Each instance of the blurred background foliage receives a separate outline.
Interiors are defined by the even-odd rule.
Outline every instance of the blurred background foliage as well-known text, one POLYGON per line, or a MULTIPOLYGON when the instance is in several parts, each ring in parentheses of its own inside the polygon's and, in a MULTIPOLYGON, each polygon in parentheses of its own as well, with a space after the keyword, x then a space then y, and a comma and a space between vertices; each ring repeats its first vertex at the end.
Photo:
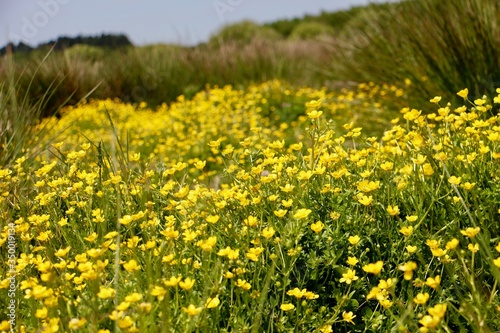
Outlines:
MULTIPOLYGON (((325 87, 331 90, 341 89, 362 82, 371 82, 405 87, 407 105, 390 105, 391 109, 406 106, 425 109, 427 104, 422 103, 437 94, 450 100, 457 97, 454 93, 467 86, 475 98, 491 92, 500 84, 500 2, 487 0, 409 0, 396 3, 377 4, 331 13, 324 12, 318 15, 261 24, 245 21, 226 26, 214 34, 207 43, 194 46, 166 45, 133 46, 125 36, 67 37, 33 48, 23 44, 11 45, 0 50, 3 56, 0 60, 0 79, 4 82, 15 82, 15 95, 31 105, 43 105, 42 116, 54 113, 62 104, 75 104, 90 93, 91 99, 117 98, 134 103, 145 101, 152 107, 173 101, 182 94, 189 99, 208 85, 231 85, 242 87, 272 79, 278 79, 295 86, 325 87)), ((6 95, 8 86, 3 84, 1 94, 6 95)))

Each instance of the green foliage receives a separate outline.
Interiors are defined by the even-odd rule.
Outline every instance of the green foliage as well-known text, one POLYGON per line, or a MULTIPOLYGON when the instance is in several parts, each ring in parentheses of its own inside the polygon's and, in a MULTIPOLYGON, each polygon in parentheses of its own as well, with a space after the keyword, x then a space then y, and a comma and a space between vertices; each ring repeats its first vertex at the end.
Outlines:
POLYGON ((31 156, 36 154, 34 144, 38 136, 43 134, 47 129, 45 126, 38 127, 36 126, 40 118, 43 116, 47 101, 50 100, 55 89, 49 89, 44 91, 40 91, 38 98, 34 100, 30 98, 28 91, 36 88, 35 75, 24 74, 24 76, 19 76, 13 70, 12 55, 6 55, 4 61, 9 65, 2 74, 7 78, 0 86, 0 165, 5 166, 9 166, 18 158, 22 156, 31 156))
POLYGON ((383 11, 372 10, 364 12, 346 31, 343 41, 338 46, 339 58, 332 66, 340 78, 366 81, 400 83, 407 79, 413 81, 413 95, 415 104, 421 102, 431 94, 443 95, 451 99, 455 97, 451 92, 457 91, 467 85, 476 98, 481 97, 483 93, 492 93, 495 87, 500 85, 500 5, 498 1, 481 0, 464 0, 450 1, 428 0, 407 1, 388 7, 383 11))
POLYGON ((290 36, 291 39, 302 39, 302 40, 319 38, 320 37, 324 37, 333 36, 335 30, 330 26, 324 23, 316 22, 302 22, 295 27, 291 33, 290 36))
POLYGON ((257 23, 247 20, 241 22, 225 26, 217 33, 210 38, 209 44, 215 46, 219 46, 223 44, 230 43, 242 44, 243 45, 250 43, 253 39, 276 40, 281 38, 280 34, 273 29, 268 27, 258 25, 257 23))
MULTIPOLYGON (((264 24, 274 29, 284 36, 288 38, 296 27, 304 23, 317 22, 325 24, 331 27, 337 33, 341 33, 351 20, 353 20, 364 11, 367 10, 368 6, 364 7, 362 5, 345 10, 330 12, 326 12, 322 11, 319 15, 306 15, 301 18, 297 18, 280 20, 270 23, 264 24)), ((381 9, 386 8, 389 4, 373 4, 369 6, 381 9)))
POLYGON ((75 59, 80 59, 87 60, 91 62, 95 62, 104 57, 106 52, 104 49, 94 46, 85 45, 81 44, 77 44, 65 50, 64 51, 65 55, 70 58, 70 61, 75 61, 75 59))
POLYGON ((51 114, 69 97, 69 103, 74 104, 92 91, 91 97, 99 99, 114 98, 118 97, 125 101, 137 103, 145 101, 150 105, 157 105, 174 101, 181 93, 191 96, 204 89, 207 84, 245 86, 253 82, 263 82, 275 78, 285 80, 297 85, 309 85, 319 87, 328 81, 328 73, 320 72, 319 68, 332 61, 333 56, 325 45, 312 41, 294 41, 261 39, 257 38, 245 45, 229 42, 216 47, 209 45, 201 45, 193 47, 184 47, 173 45, 157 45, 105 51, 85 46, 72 48, 63 53, 56 51, 51 53, 44 62, 40 65, 45 55, 40 51, 36 51, 29 55, 16 53, 11 67, 4 58, 0 60, 0 78, 5 78, 8 68, 12 69, 20 79, 17 91, 18 96, 26 96, 28 101, 35 101, 47 91, 52 91, 45 103, 43 115, 51 114), (33 78, 34 85, 29 88, 29 78, 33 78))

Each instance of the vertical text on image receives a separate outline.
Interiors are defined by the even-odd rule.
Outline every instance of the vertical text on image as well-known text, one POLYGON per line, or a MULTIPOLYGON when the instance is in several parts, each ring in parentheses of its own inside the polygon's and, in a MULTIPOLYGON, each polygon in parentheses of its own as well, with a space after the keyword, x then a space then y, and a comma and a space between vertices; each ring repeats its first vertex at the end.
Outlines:
POLYGON ((17 307, 16 294, 17 287, 16 276, 16 248, 15 227, 14 223, 9 223, 8 226, 7 254, 7 258, 8 270, 7 275, 9 280, 9 284, 8 293, 9 301, 7 307, 7 316, 9 320, 10 328, 11 332, 15 332, 16 322, 16 311, 17 307))

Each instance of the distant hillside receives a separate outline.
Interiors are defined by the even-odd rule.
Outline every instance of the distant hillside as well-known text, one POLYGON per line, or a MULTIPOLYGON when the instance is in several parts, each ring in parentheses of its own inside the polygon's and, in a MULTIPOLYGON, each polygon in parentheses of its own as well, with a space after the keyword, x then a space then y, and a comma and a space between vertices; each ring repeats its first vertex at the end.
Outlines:
POLYGON ((54 40, 48 41, 50 42, 40 44, 34 47, 21 42, 17 44, 10 43, 0 49, 0 55, 5 55, 8 49, 13 52, 23 52, 27 53, 33 51, 50 47, 54 47, 54 49, 59 50, 69 48, 75 45, 85 45, 109 48, 112 49, 133 45, 125 34, 102 34, 98 36, 81 36, 81 35, 74 37, 62 36, 54 40))

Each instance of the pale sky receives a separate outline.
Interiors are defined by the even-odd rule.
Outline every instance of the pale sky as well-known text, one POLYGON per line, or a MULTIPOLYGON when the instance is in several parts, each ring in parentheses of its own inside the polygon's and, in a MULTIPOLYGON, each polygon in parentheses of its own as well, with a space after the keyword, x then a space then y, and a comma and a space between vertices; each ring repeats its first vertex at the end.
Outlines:
POLYGON ((104 33, 125 33, 135 45, 142 45, 156 43, 176 43, 190 45, 205 41, 223 25, 247 19, 261 23, 286 18, 300 17, 306 14, 318 14, 321 10, 334 11, 375 2, 388 2, 383 0, 237 0, 76 0, 0 0, 0 47, 10 41, 17 42, 22 41, 33 46, 56 38, 60 36, 93 35, 104 33))

